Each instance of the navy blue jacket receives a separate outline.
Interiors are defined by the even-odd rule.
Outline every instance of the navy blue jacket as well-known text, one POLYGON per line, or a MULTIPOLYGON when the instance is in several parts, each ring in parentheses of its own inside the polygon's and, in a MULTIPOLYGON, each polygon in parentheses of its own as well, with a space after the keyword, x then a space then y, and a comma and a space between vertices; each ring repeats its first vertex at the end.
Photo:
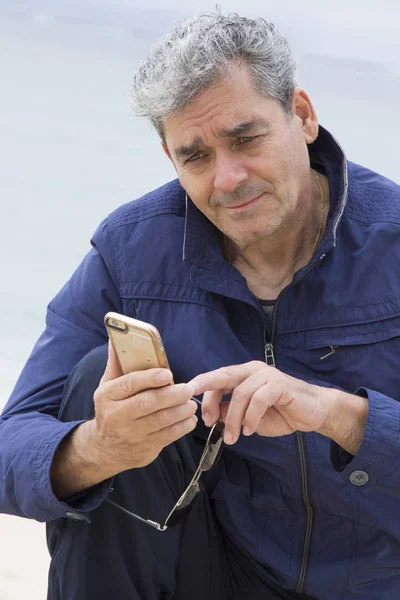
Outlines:
MULTIPOLYGON (((278 369, 298 378, 368 395, 369 413, 363 443, 353 458, 328 439, 314 433, 289 435, 270 439, 257 436, 241 437, 235 446, 225 451, 225 469, 214 493, 215 510, 222 527, 244 550, 269 568, 279 582, 294 590, 304 580, 306 592, 322 600, 397 600, 400 596, 400 274, 400 188, 392 182, 347 160, 335 140, 323 128, 310 150, 311 159, 322 164, 329 178, 331 202, 326 232, 310 263, 295 275, 293 282, 280 293, 273 318, 272 342, 278 369)), ((92 240, 92 248, 67 284, 49 304, 45 330, 36 344, 0 421, 0 511, 47 521, 65 516, 72 508, 54 496, 48 474, 57 445, 78 423, 61 423, 56 419, 64 383, 73 366, 91 349, 106 342, 103 314, 112 309, 154 324, 160 330, 176 383, 187 381, 196 375, 222 366, 264 359, 265 314, 240 273, 224 259, 219 232, 186 197, 178 181, 174 181, 140 199, 119 208, 101 223, 92 240)), ((85 516, 105 500, 109 486, 101 487, 73 507, 85 516)))

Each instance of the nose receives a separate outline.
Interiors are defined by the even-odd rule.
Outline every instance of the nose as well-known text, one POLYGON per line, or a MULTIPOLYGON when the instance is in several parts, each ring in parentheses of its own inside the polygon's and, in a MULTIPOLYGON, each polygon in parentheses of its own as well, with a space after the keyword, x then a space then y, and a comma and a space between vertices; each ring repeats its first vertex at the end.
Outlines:
POLYGON ((215 165, 214 188, 224 193, 232 192, 249 179, 249 175, 247 170, 239 158, 231 155, 225 154, 226 155, 217 157, 215 161, 215 165))

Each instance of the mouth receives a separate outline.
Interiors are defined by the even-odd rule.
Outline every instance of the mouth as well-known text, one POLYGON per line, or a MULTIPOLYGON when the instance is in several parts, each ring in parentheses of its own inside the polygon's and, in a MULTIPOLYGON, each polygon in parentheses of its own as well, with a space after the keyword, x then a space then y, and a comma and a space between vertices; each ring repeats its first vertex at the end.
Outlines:
POLYGON ((236 212, 240 210, 244 210, 248 207, 254 203, 263 196, 264 193, 259 194, 261 195, 256 196, 233 205, 223 207, 232 212, 236 212))

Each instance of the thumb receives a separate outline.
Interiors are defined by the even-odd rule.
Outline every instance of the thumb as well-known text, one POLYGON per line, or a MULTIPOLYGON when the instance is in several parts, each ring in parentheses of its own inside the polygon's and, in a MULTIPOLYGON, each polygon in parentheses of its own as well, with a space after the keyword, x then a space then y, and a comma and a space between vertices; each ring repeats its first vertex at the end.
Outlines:
POLYGON ((100 385, 107 382, 115 379, 123 375, 122 374, 120 366, 112 345, 110 340, 108 343, 108 358, 106 368, 100 382, 100 385))

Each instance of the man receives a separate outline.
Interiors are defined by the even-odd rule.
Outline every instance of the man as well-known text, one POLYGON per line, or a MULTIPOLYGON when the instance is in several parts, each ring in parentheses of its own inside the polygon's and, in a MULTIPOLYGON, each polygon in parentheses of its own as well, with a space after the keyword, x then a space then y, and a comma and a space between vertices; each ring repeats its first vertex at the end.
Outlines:
POLYGON ((112 213, 95 232, 92 249, 73 276, 49 306, 46 327, 26 365, 1 420, 2 511, 47 521, 51 558, 49 599, 316 598, 320 600, 395 600, 400 592, 400 522, 396 503, 400 492, 398 355, 400 351, 399 186, 348 161, 337 143, 319 124, 310 98, 297 84, 294 60, 285 40, 273 26, 262 20, 215 14, 192 18, 156 44, 134 81, 134 98, 138 112, 151 119, 179 179, 112 213), (153 324, 160 330, 171 369, 150 369, 122 376, 112 351, 107 355, 103 317, 110 309, 153 324), (207 471, 187 518, 161 532, 157 531, 193 476, 211 424, 225 421, 224 445, 221 460, 207 471), (191 397, 203 394, 201 418, 191 397))

